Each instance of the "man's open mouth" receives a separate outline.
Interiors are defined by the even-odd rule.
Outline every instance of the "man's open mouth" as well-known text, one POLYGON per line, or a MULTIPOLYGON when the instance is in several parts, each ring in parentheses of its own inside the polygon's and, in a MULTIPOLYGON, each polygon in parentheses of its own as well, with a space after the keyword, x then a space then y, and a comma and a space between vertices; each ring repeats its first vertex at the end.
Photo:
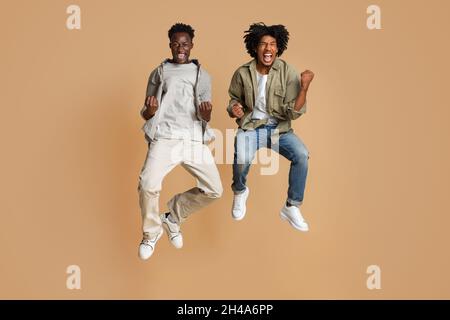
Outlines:
POLYGON ((263 56, 263 61, 267 63, 271 62, 273 57, 273 54, 269 53, 265 53, 263 56))

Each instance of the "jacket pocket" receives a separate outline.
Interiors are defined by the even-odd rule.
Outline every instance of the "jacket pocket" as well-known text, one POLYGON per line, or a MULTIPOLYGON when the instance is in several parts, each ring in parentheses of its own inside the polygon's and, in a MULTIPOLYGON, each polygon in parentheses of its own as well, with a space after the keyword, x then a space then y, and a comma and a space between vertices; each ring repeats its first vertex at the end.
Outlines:
POLYGON ((272 97, 272 103, 271 107, 273 115, 275 117, 283 120, 286 119, 287 111, 287 106, 285 102, 286 93, 281 86, 274 88, 274 93, 272 97))
POLYGON ((284 103, 284 101, 286 94, 282 87, 275 87, 274 92, 274 97, 273 95, 274 100, 273 102, 273 106, 282 106, 284 103))

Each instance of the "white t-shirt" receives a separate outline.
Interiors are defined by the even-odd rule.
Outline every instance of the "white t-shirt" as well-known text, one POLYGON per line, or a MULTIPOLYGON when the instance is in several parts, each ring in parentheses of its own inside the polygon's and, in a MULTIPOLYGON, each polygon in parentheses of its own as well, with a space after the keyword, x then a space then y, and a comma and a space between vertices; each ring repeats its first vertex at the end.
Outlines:
POLYGON ((196 109, 194 101, 194 89, 197 73, 197 66, 193 63, 184 64, 168 63, 164 63, 163 68, 164 84, 161 105, 160 116, 157 129, 155 134, 155 138, 179 139, 187 139, 197 141, 202 141, 202 126, 196 115, 196 109))
POLYGON ((252 119, 255 120, 268 119, 267 124, 276 124, 278 123, 277 119, 269 115, 267 111, 266 100, 266 86, 268 75, 263 75, 256 71, 257 75, 257 83, 258 87, 257 92, 257 96, 255 101, 255 105, 252 114, 252 119))

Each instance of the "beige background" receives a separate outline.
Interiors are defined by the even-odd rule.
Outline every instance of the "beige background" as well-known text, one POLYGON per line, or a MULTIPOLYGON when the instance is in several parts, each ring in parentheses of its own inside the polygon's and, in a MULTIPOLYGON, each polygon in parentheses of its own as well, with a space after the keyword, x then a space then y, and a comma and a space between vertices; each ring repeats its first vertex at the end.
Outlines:
MULTIPOLYGON (((356 0, 338 1, 189 1, 173 6, 167 1, 65 1, 61 0, 21 1, 1 1, 0 20, 1 155, 0 298, 137 299, 335 299, 450 298, 450 263, 448 247, 450 170, 448 74, 450 70, 448 37, 450 4, 447 0, 419 1, 356 0), (227 88, 233 71, 248 60, 241 37, 251 22, 285 23, 292 36, 284 58, 299 70, 309 68, 317 74, 309 92, 309 111, 293 125, 311 152, 310 167, 303 210, 312 230, 307 234, 297 232, 279 219, 278 212, 285 199, 289 163, 283 159, 279 175, 259 176, 259 166, 254 166, 248 178, 252 191, 246 219, 238 223, 231 219, 231 165, 218 165, 225 188, 224 197, 183 224, 185 247, 177 251, 162 237, 154 256, 147 263, 138 260, 137 249, 141 236, 137 190, 137 179, 147 148, 142 132, 139 111, 143 101, 148 73, 169 54, 167 29, 178 20, 193 25, 197 32, 192 57, 198 57, 214 78, 213 126, 219 129, 234 128, 234 122, 226 116, 227 88), (81 7, 82 30, 66 30, 66 7, 74 2, 81 7), (378 3, 382 11, 382 31, 366 29, 367 6, 378 3), (382 269, 381 290, 366 289, 366 268, 374 263, 382 269), (67 265, 80 265, 82 290, 66 289, 67 265)), ((194 180, 180 167, 165 179, 161 200, 162 209, 170 196, 193 185, 194 180)))

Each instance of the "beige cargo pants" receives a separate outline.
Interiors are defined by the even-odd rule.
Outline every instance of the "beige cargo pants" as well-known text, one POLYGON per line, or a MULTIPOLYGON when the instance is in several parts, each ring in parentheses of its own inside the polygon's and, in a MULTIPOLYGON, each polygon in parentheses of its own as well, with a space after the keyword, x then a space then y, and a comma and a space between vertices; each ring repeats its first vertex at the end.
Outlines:
POLYGON ((162 230, 159 207, 159 196, 161 189, 163 179, 168 173, 178 165, 180 165, 196 178, 198 186, 176 195, 168 202, 169 210, 173 218, 180 224, 192 213, 206 206, 216 199, 221 197, 223 190, 219 173, 211 153, 207 146, 199 142, 188 140, 164 139, 154 140, 150 143, 145 162, 140 174, 138 188, 140 205, 142 217, 142 231, 148 233, 150 237, 156 236, 162 230))

